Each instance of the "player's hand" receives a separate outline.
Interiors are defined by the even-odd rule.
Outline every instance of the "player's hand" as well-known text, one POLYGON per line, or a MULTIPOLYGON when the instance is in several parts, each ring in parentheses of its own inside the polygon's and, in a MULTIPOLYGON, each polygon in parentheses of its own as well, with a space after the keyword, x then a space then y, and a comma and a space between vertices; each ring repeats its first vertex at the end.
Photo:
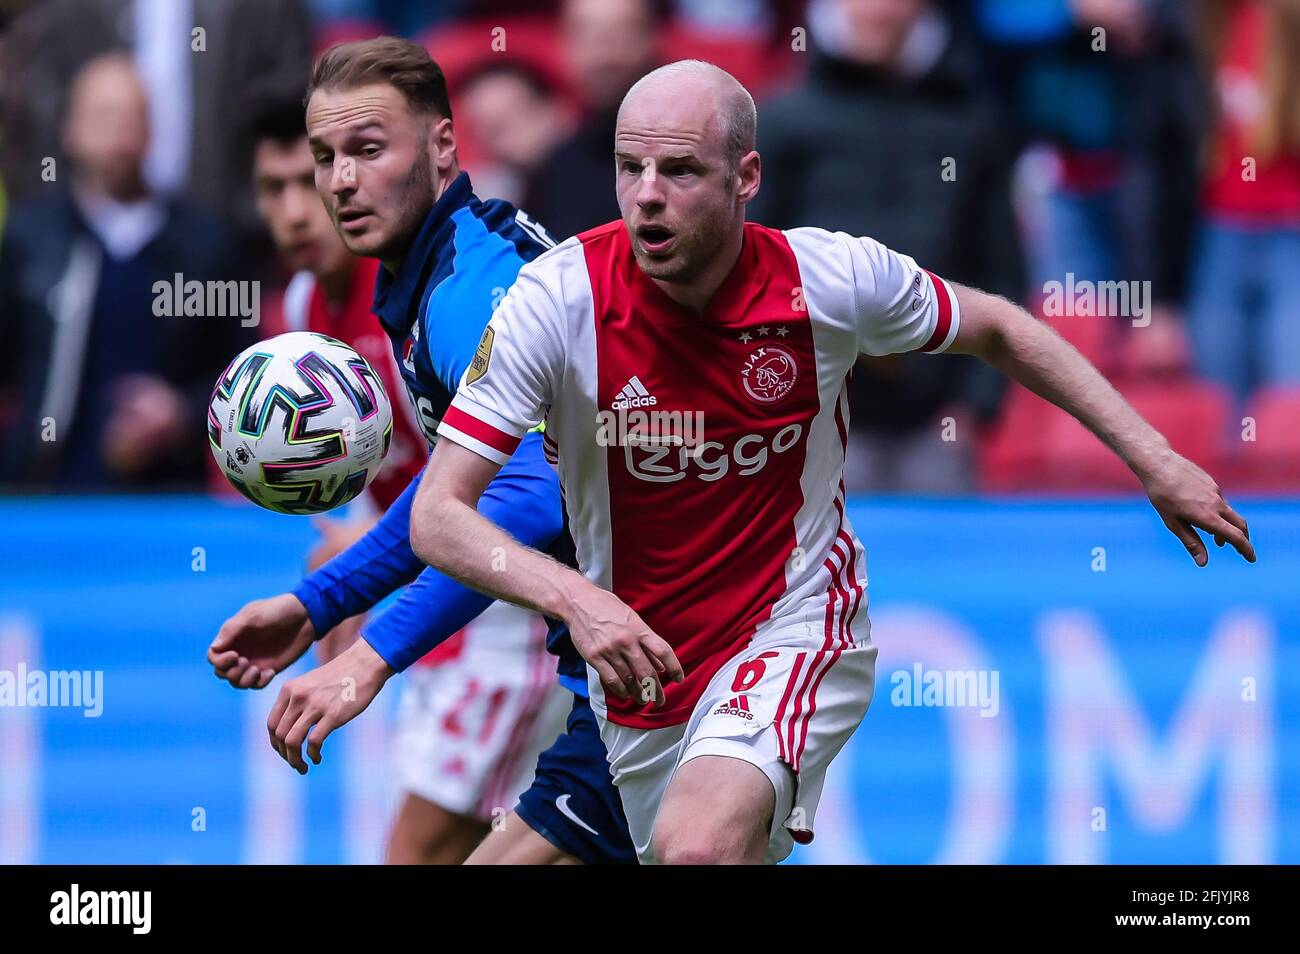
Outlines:
POLYGON ((218 677, 224 679, 237 688, 263 688, 276 675, 301 657, 317 636, 303 603, 290 593, 274 597, 251 602, 223 624, 208 651, 208 659, 218 677))
POLYGON ((598 674, 606 690, 620 699, 636 699, 661 705, 664 700, 662 685, 664 681, 681 681, 684 677, 682 668, 669 644, 652 631, 639 615, 612 593, 597 587, 585 588, 566 619, 575 648, 598 674))
POLYGON ((1204 566, 1209 562, 1207 549, 1196 531, 1201 530, 1213 536, 1217 547, 1229 543, 1249 562, 1255 562, 1256 556, 1246 521, 1227 502, 1213 478, 1200 467, 1170 449, 1159 456, 1158 462, 1139 475, 1152 504, 1170 531, 1181 540, 1198 566, 1204 566))
POLYGON ((350 721, 366 709, 394 672, 363 638, 332 661, 283 684, 267 721, 271 745, 282 758, 301 774, 306 774, 308 767, 303 758, 302 744, 307 741, 307 755, 315 765, 320 765, 322 744, 332 731, 350 721))

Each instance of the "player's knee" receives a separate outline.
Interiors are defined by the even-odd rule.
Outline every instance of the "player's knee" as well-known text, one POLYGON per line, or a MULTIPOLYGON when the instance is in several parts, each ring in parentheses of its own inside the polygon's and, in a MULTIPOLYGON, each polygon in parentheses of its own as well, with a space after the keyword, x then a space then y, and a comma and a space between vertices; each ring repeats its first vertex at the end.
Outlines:
POLYGON ((706 865, 743 864, 751 860, 748 839, 725 827, 718 828, 686 821, 676 822, 669 820, 656 825, 652 840, 652 850, 657 863, 667 865, 706 865))

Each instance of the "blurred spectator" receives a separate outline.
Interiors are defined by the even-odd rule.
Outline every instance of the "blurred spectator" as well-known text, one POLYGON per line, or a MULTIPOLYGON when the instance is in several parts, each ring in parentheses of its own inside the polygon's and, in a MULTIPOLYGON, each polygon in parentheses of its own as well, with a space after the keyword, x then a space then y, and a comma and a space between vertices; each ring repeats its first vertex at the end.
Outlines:
POLYGON ((234 245, 220 225, 182 202, 168 202, 150 191, 143 174, 149 139, 149 115, 145 92, 130 60, 123 54, 110 54, 87 63, 73 81, 62 141, 71 165, 70 184, 48 185, 49 196, 12 204, 0 249, 0 321, 7 350, 18 357, 11 385, 18 395, 18 417, 3 438, 5 478, 86 490, 201 483, 208 454, 203 421, 208 396, 220 370, 252 337, 239 316, 158 317, 157 281, 172 287, 173 279, 234 281, 234 245))
POLYGON ((654 48, 657 19, 651 0, 566 0, 562 13, 563 44, 572 76, 589 113, 575 134, 557 147, 541 167, 532 186, 525 208, 557 238, 564 238, 620 217, 614 190, 613 147, 618 106, 630 86, 655 65, 654 48))
POLYGON ((0 91, 4 138, 0 160, 11 198, 34 197, 48 185, 42 177, 44 157, 63 158, 58 135, 72 77, 90 59, 111 50, 132 51, 150 99, 150 121, 154 134, 144 168, 151 188, 162 196, 182 195, 230 221, 247 242, 265 236, 256 215, 247 174, 251 154, 240 106, 250 87, 303 83, 311 64, 311 27, 303 0, 43 0, 17 18, 5 36, 3 57, 6 73, 0 91))
POLYGON ((1295 0, 1211 0, 1202 4, 1201 42, 1217 92, 1203 201, 1206 220, 1201 233, 1189 311, 1189 327, 1198 369, 1241 401, 1259 386, 1300 384, 1300 3, 1295 0))
POLYGON ((455 17, 474 5, 472 0, 307 0, 314 21, 325 31, 330 32, 342 25, 369 24, 377 35, 388 34, 414 36, 436 24, 455 17))
POLYGON ((571 123, 555 89, 541 73, 522 61, 493 59, 459 81, 458 115, 481 147, 482 159, 473 165, 473 176, 477 192, 482 195, 501 198, 523 207, 529 181, 560 140, 569 135, 571 123))
MULTIPOLYGON (((942 276, 1018 300, 1023 296, 1022 264, 1009 190, 1011 152, 994 109, 979 88, 973 48, 938 7, 924 0, 819 0, 811 7, 812 65, 801 86, 760 106, 759 140, 764 166, 763 186, 750 218, 780 228, 813 225, 875 238, 942 276)), ((852 427, 846 480, 853 488, 934 493, 968 490, 973 482, 973 439, 964 432, 945 442, 937 418, 940 412, 962 405, 983 423, 997 414, 1002 378, 973 359, 955 356, 904 355, 860 361, 851 387, 852 427)))
POLYGON ((1151 323, 1124 342, 1118 335, 1131 324, 1107 323, 1108 371, 1119 371, 1121 346, 1129 345, 1139 365, 1128 370, 1162 369, 1185 360, 1179 315, 1186 297, 1191 238, 1195 221, 1196 163, 1201 104, 1188 4, 1181 0, 976 0, 976 22, 998 47, 990 60, 1001 73, 1025 139, 1047 145, 1046 162, 1034 164, 1027 194, 1039 198, 1026 208, 1034 287, 1066 280, 1068 273, 1083 281, 1150 281, 1154 305, 1151 323))

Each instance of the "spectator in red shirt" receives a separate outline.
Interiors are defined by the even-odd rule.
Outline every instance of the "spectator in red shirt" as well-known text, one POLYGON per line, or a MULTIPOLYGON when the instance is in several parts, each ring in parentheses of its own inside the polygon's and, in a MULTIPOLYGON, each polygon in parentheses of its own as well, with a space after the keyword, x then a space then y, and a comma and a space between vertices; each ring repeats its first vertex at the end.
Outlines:
POLYGON ((1295 97, 1300 84, 1300 2, 1296 0, 1214 0, 1203 5, 1202 43, 1217 91, 1217 110, 1202 201, 1205 217, 1195 269, 1189 312, 1189 332, 1198 369, 1242 400, 1261 385, 1300 385, 1300 112, 1295 97))

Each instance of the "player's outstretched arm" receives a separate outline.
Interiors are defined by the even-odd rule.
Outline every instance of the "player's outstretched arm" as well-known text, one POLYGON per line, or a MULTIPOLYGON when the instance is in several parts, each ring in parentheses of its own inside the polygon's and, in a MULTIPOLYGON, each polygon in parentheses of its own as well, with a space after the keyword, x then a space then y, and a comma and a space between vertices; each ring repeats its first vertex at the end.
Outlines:
POLYGON ((239 688, 263 688, 279 673, 303 656, 318 636, 328 633, 346 619, 370 609, 382 599, 417 577, 424 566, 410 549, 408 530, 410 510, 419 478, 418 474, 385 513, 367 532, 306 576, 291 592, 248 603, 223 624, 207 653, 216 676, 239 688))
POLYGON ((1196 529, 1212 535, 1219 546, 1229 543, 1250 562, 1256 561, 1246 521, 1227 503, 1214 479, 1200 467, 1173 451, 1164 437, 1143 419, 1086 358, 1047 326, 1007 300, 954 284, 961 317, 957 335, 949 351, 976 355, 1074 416, 1111 448, 1140 479, 1152 503, 1168 529, 1177 536, 1200 567, 1208 563, 1208 553, 1196 529))
POLYGON ((671 648, 634 611, 613 594, 593 585, 578 573, 536 550, 523 546, 476 510, 477 501, 500 466, 444 438, 434 451, 412 509, 411 538, 414 551, 431 566, 491 596, 524 606, 567 623, 575 646, 599 676, 607 691, 623 699, 642 692, 642 687, 651 687, 656 704, 662 701, 661 679, 681 680, 682 670, 671 648))

